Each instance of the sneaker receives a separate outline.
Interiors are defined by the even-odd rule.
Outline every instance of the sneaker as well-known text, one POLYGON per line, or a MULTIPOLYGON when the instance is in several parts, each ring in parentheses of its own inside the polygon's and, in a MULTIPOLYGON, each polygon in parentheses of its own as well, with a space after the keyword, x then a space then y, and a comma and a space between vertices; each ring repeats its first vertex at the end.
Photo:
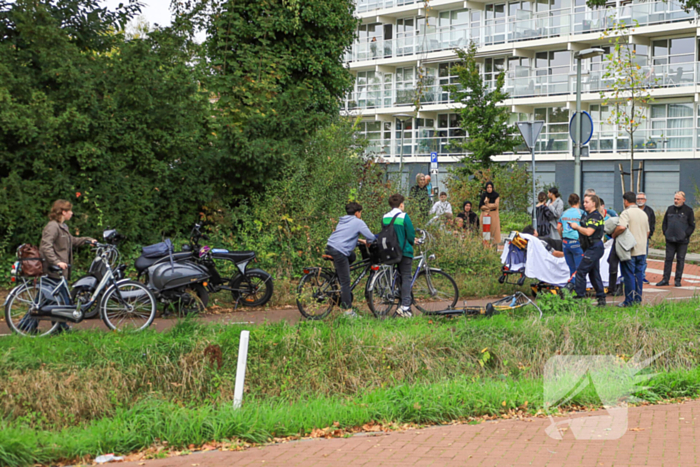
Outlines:
POLYGON ((397 316, 407 318, 413 317, 413 315, 411 311, 410 306, 401 306, 397 309, 396 314, 397 316))
POLYGON ((681 281, 675 281, 674 286, 676 287, 680 287, 682 286, 681 281))
POLYGON ((649 281, 645 278, 643 278, 643 283, 645 284, 649 284, 649 281))
POLYGON ((597 306, 600 307, 604 307, 607 305, 606 302, 606 298, 604 297, 599 297, 597 301, 597 306))
POLYGON ((353 319, 357 319, 360 317, 358 313, 355 310, 351 309, 352 310, 348 310, 344 311, 343 316, 346 318, 353 319))
POLYGON ((669 285, 669 281, 665 280, 663 280, 656 284, 657 287, 667 286, 669 285))

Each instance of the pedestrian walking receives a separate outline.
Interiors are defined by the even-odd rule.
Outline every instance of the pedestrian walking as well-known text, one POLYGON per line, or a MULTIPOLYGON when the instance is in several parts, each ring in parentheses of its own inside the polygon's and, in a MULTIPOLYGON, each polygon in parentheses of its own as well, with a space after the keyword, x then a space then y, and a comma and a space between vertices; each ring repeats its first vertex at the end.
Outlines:
POLYGON ((669 285, 674 256, 676 257, 675 287, 680 287, 689 240, 695 229, 694 211, 689 206, 685 204, 686 198, 684 192, 678 191, 674 196, 674 204, 668 207, 663 220, 662 226, 662 230, 666 240, 666 252, 663 277, 662 281, 656 284, 656 286, 665 286, 669 285))
POLYGON ((570 208, 564 211, 559 220, 557 226, 558 231, 562 239, 564 257, 572 277, 579 266, 583 256, 583 251, 580 244, 579 237, 579 233, 568 224, 573 223, 580 224, 581 220, 585 213, 580 207, 580 199, 577 194, 573 193, 568 196, 568 203, 570 208))
POLYGON ((572 222, 568 224, 579 233, 579 238, 586 237, 584 252, 583 257, 576 272, 574 288, 576 292, 576 298, 584 298, 586 291, 586 280, 588 276, 596 293, 598 306, 605 306, 606 302, 605 293, 599 269, 599 261, 604 253, 603 234, 604 236, 604 223, 603 218, 599 211, 600 207, 600 203, 599 199, 596 195, 584 196, 584 209, 586 214, 581 220, 580 224, 572 222))
POLYGON ((558 220, 561 218, 564 210, 564 204, 560 194, 556 187, 551 187, 548 191, 547 195, 549 199, 547 206, 551 212, 551 216, 549 216, 550 221, 550 238, 560 240, 561 237, 557 229, 558 220))
MULTIPOLYGON (((638 192, 637 195, 637 205, 646 213, 648 217, 649 227, 649 235, 647 245, 647 250, 646 255, 648 259, 648 253, 650 241, 651 237, 654 235, 656 223, 656 219, 654 210, 649 206, 647 204, 647 198, 644 192, 638 192)), ((645 264, 643 270, 643 282, 648 283, 645 273, 646 271, 647 263, 645 260, 645 264)))
POLYGON ((648 217, 636 204, 636 194, 632 192, 626 192, 623 196, 624 211, 620 214, 618 227, 612 232, 612 237, 617 239, 626 229, 632 234, 636 243, 630 252, 630 259, 621 261, 621 266, 625 287, 625 300, 617 306, 625 307, 642 301, 644 264, 646 260, 647 245, 649 228, 648 217))
POLYGON ((481 220, 482 230, 484 223, 484 216, 490 216, 490 234, 492 243, 497 245, 501 243, 499 210, 500 202, 500 195, 495 191, 494 184, 490 181, 485 184, 479 203, 479 208, 482 213, 481 220))

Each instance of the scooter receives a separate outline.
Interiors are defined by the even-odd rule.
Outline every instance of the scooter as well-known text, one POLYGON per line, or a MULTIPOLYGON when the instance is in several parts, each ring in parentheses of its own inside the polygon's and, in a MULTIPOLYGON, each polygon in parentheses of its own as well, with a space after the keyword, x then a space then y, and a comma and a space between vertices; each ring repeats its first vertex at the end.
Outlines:
POLYGON ((190 244, 184 245, 181 252, 175 252, 155 258, 140 257, 136 260, 135 267, 140 277, 147 274, 151 266, 158 264, 169 264, 171 260, 175 263, 181 262, 194 263, 205 269, 208 275, 208 280, 204 284, 204 291, 200 288, 196 289, 197 295, 204 309, 208 302, 208 294, 224 290, 230 291, 237 307, 240 304, 247 307, 253 307, 262 306, 270 300, 274 290, 274 286, 272 276, 264 270, 256 268, 249 268, 250 263, 256 261, 255 251, 231 251, 224 249, 213 249, 206 245, 200 246, 200 240, 209 240, 208 236, 201 232, 201 224, 195 224, 190 234, 190 244), (236 267, 231 277, 222 277, 216 265, 216 261, 229 261, 234 263, 236 267))

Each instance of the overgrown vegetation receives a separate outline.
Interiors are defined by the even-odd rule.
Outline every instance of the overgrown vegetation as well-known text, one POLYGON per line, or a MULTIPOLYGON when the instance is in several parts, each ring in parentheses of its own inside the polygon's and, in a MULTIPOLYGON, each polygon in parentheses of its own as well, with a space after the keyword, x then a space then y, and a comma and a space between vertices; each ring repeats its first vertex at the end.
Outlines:
MULTIPOLYGON (((700 387, 697 303, 673 303, 614 312, 553 298, 543 321, 525 308, 512 315, 498 315, 489 319, 432 320, 428 319, 347 322, 343 320, 295 325, 277 324, 252 327, 243 410, 230 410, 241 326, 203 326, 188 320, 166 333, 120 334, 81 332, 49 339, 3 338, 0 342, 0 403, 3 416, 0 426, 0 462, 6 466, 74 459, 106 452, 129 452, 166 440, 171 448, 231 438, 260 442, 274 437, 309 434, 314 428, 359 426, 372 420, 385 423, 436 423, 505 411, 524 406, 532 412, 542 408, 542 369, 551 355, 615 355, 624 362, 641 350, 643 357, 664 353, 650 369, 660 373, 640 395, 649 400, 699 395, 700 387)), ((570 404, 598 404, 594 397, 584 392, 570 404)))
MULTIPOLYGON (((545 319, 535 320, 536 311, 521 308, 515 316, 500 315, 490 319, 445 321, 429 319, 377 321, 368 319, 349 324, 343 321, 305 322, 295 326, 280 324, 258 326, 251 329, 246 401, 280 399, 291 401, 327 396, 348 396, 398 384, 435 383, 464 376, 478 378, 506 376, 534 378, 540 376, 546 359, 555 354, 610 354, 630 357, 640 350, 649 355, 669 350, 655 365, 665 371, 695 368, 699 355, 697 329, 700 323, 693 304, 662 305, 611 314, 609 310, 598 311, 584 305, 549 311, 545 319)), ((35 428, 56 429, 113 415, 118 408, 130 408, 143 398, 154 397, 182 404, 220 403, 232 398, 240 326, 203 326, 187 321, 166 334, 152 332, 136 335, 121 335, 98 332, 80 332, 64 337, 34 340, 10 337, 0 340, 0 405, 6 421, 23 422, 35 428)))

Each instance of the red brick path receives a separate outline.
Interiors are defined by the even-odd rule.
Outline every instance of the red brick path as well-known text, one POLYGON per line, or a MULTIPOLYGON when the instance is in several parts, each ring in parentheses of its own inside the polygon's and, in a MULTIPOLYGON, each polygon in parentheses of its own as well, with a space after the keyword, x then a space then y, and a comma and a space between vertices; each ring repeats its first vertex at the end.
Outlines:
MULTIPOLYGON (((459 425, 436 427, 385 434, 358 435, 345 439, 320 439, 286 443, 236 452, 213 451, 166 459, 126 463, 121 465, 155 467, 280 466, 284 467, 363 466, 526 466, 568 467, 694 466, 700 465, 700 432, 697 428, 700 414, 700 400, 687 403, 629 408, 627 431, 619 440, 605 440, 605 434, 596 440, 576 440, 570 432, 565 432, 562 440, 551 439, 545 431, 551 422, 545 418, 488 422, 477 425, 459 425)), ((606 412, 592 412, 574 415, 578 417, 598 416, 606 412)))

